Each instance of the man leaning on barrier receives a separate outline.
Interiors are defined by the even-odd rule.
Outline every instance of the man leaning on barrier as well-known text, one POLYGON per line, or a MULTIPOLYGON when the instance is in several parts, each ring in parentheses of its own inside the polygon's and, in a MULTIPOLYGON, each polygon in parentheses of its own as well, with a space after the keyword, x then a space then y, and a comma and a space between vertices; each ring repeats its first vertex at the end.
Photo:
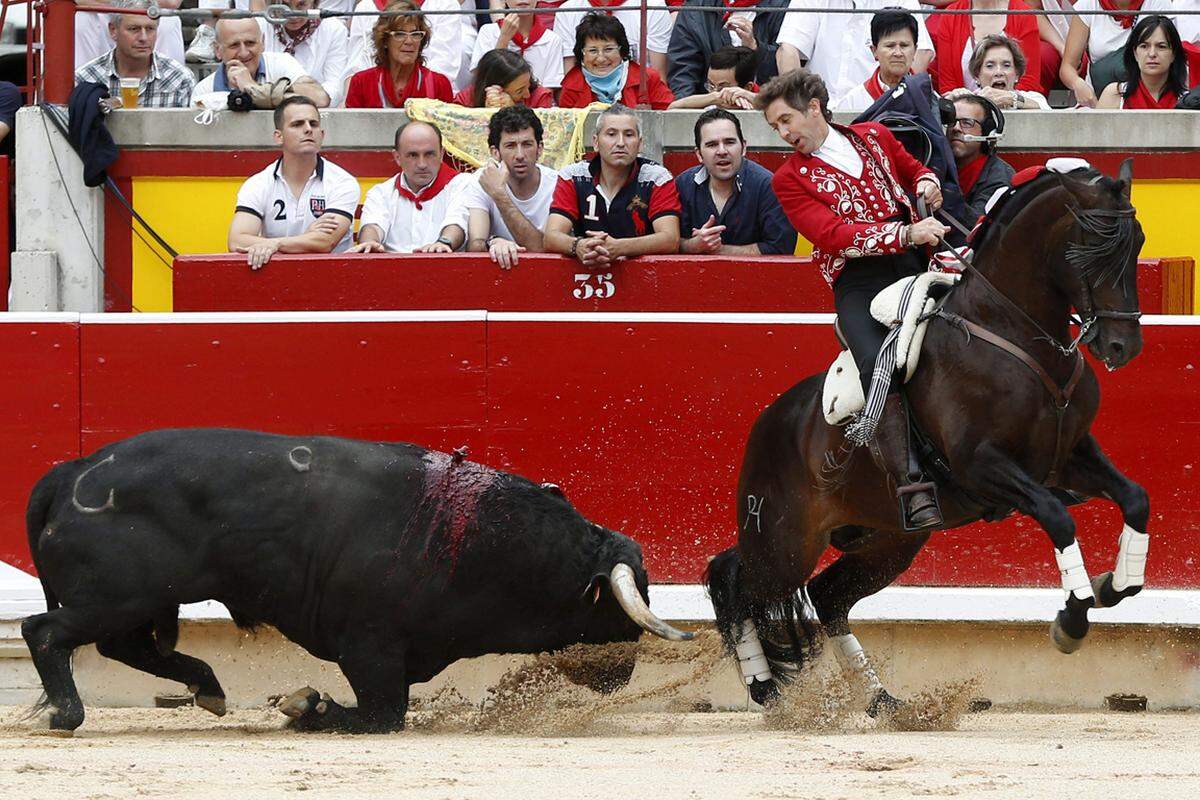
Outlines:
POLYGON ((618 103, 599 114, 592 144, 595 154, 560 171, 545 234, 546 250, 577 258, 584 266, 596 268, 641 255, 674 253, 678 251, 680 204, 673 177, 666 168, 640 156, 642 137, 640 120, 632 110, 618 103))
POLYGON ((352 175, 319 155, 324 136, 319 110, 309 97, 293 96, 284 100, 274 113, 275 141, 281 148, 281 157, 263 170, 247 179, 238 192, 236 208, 227 242, 231 251, 245 253, 250 267, 259 270, 276 253, 325 253, 346 251, 351 245, 350 230, 360 195, 359 183, 352 175))
POLYGON ((257 108, 273 108, 278 106, 286 95, 295 94, 307 97, 318 107, 327 107, 330 103, 330 97, 318 82, 305 73, 304 69, 294 57, 283 52, 264 52, 265 44, 262 30, 257 20, 252 19, 221 19, 216 23, 217 57, 223 63, 213 73, 199 82, 192 95, 192 104, 198 104, 208 96, 218 93, 232 95, 233 90, 246 93, 257 108))

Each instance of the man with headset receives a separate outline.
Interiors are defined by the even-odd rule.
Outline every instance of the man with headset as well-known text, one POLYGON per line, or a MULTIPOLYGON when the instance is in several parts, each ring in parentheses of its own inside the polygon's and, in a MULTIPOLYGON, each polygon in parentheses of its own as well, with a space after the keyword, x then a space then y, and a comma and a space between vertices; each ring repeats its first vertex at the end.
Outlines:
POLYGON ((1004 122, 1002 113, 995 104, 980 96, 971 94, 957 98, 954 103, 955 119, 947 128, 947 134, 956 163, 960 187, 967 207, 976 219, 984 213, 987 202, 998 189, 1008 187, 1015 172, 1013 167, 996 155, 997 142, 1003 134, 1004 122))

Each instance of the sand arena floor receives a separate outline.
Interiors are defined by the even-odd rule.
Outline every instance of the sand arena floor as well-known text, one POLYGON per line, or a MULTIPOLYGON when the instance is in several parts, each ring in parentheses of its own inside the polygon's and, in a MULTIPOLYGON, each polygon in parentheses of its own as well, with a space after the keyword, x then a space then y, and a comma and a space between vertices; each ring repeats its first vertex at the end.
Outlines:
POLYGON ((388 735, 304 734, 285 729, 286 718, 270 705, 233 709, 221 719, 199 709, 88 708, 85 724, 70 739, 48 735, 23 717, 27 708, 0 707, 0 796, 5 800, 63 800, 67 798, 479 798, 489 800, 592 797, 665 798, 779 798, 832 799, 955 797, 997 800, 1036 798, 1200 798, 1200 713, 1074 713, 1005 709, 964 713, 976 687, 971 682, 930 686, 887 724, 869 720, 837 672, 813 670, 791 689, 774 711, 697 711, 694 688, 715 669, 727 668, 712 635, 705 635, 690 650, 653 643, 638 650, 639 661, 685 662, 687 667, 668 681, 605 697, 569 684, 562 675, 614 657, 612 652, 563 653, 539 658, 504 675, 482 704, 465 702, 451 688, 424 700, 411 711, 406 732, 388 735), (672 712, 648 712, 637 705, 670 696, 672 712))

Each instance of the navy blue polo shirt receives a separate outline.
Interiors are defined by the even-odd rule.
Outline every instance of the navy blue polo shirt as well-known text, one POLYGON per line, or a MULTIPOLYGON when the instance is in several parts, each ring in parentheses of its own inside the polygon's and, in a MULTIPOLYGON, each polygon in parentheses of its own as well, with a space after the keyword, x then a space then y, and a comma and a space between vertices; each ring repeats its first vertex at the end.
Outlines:
POLYGON ((710 191, 707 171, 701 164, 687 170, 675 178, 681 206, 681 237, 691 238, 693 229, 701 227, 711 215, 715 217, 717 224, 727 226, 722 235, 722 243, 730 245, 744 245, 757 244, 763 255, 792 255, 795 250, 797 235, 787 218, 771 186, 772 173, 760 165, 746 158, 735 178, 735 190, 726 203, 722 212, 718 213, 710 191))
POLYGON ((601 230, 616 238, 633 238, 653 234, 652 222, 663 215, 680 216, 679 202, 671 173, 661 165, 639 156, 625 184, 609 202, 598 187, 601 164, 599 157, 595 154, 582 161, 561 169, 549 212, 572 220, 574 236, 585 236, 588 230, 601 230))

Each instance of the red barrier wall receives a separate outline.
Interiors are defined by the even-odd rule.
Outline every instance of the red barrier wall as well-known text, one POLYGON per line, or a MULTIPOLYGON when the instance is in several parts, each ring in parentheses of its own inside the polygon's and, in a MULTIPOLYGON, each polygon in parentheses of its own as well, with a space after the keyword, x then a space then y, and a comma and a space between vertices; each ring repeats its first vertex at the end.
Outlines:
POLYGON ((79 418, 79 326, 72 314, 38 316, 39 322, 24 314, 0 313, 0 379, 3 383, 3 411, 0 415, 0 525, 0 559, 31 572, 25 528, 25 508, 31 489, 40 477, 55 463, 78 457, 80 453, 79 418), (56 316, 73 321, 54 322, 56 316))
MULTIPOLYGON (((475 460, 561 485, 583 514, 640 540, 655 581, 695 582, 708 556, 734 539, 733 493, 744 437, 758 411, 801 376, 825 368, 836 349, 822 317, 655 314, 496 314, 483 314, 249 315, 102 315, 86 317, 81 333, 75 326, 2 326, 9 376, 39 376, 37 381, 14 380, 9 392, 18 411, 4 432, 13 453, 38 444, 36 459, 7 459, 4 469, 20 469, 0 485, 4 560, 29 568, 19 518, 31 484, 50 463, 122 437, 162 426, 219 425, 412 441, 441 449, 470 445, 475 460)), ((1153 505, 1149 583, 1159 587, 1200 587, 1193 560, 1200 510, 1195 471, 1200 468, 1200 377, 1196 376, 1200 325, 1146 324, 1146 352, 1124 371, 1100 375, 1106 397, 1096 433, 1118 466, 1149 489, 1153 505)), ((1047 536, 1027 519, 937 535, 905 579, 909 583, 952 585, 1058 585, 1047 536)), ((1121 521, 1108 504, 1094 503, 1076 513, 1086 559, 1096 572, 1111 565, 1121 521)))
MULTIPOLYGON (((298 311, 414 309, 485 309, 496 311, 714 311, 755 313, 832 311, 832 292, 811 261, 789 257, 653 256, 623 262, 601 273, 590 273, 575 261, 554 255, 528 254, 514 270, 501 270, 484 254, 331 256, 276 256, 263 270, 251 271, 242 257, 223 255, 178 257, 174 266, 173 299, 175 311, 298 311)), ((1191 276, 1191 259, 1148 259, 1140 262, 1139 293, 1143 313, 1191 313, 1190 294, 1180 289, 1191 276), (1186 293, 1187 308, 1180 306, 1186 293)))

